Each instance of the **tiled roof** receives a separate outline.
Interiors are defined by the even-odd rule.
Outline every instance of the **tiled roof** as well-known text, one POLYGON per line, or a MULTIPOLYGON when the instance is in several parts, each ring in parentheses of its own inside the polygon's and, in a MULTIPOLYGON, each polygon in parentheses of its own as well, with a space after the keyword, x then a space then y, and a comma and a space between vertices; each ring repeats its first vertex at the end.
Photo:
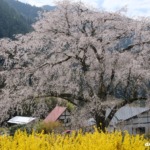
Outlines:
POLYGON ((49 114, 44 120, 44 122, 48 123, 49 122, 53 122, 57 121, 57 119, 62 115, 60 114, 64 114, 63 113, 66 109, 66 107, 64 107, 56 106, 49 114))

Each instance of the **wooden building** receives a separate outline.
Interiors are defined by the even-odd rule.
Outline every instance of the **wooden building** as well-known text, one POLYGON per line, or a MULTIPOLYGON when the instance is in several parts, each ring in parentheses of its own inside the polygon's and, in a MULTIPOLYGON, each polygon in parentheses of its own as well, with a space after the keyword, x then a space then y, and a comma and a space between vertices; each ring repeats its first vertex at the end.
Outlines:
POLYGON ((67 109, 67 107, 56 106, 48 115, 44 120, 45 123, 53 122, 58 121, 61 123, 62 123, 62 125, 66 127, 69 126, 70 126, 71 121, 70 114, 70 113, 67 109))
POLYGON ((111 121, 108 128, 109 131, 119 130, 123 131, 127 130, 130 134, 146 134, 150 133, 150 108, 146 107, 132 106, 126 105, 118 110, 111 121))

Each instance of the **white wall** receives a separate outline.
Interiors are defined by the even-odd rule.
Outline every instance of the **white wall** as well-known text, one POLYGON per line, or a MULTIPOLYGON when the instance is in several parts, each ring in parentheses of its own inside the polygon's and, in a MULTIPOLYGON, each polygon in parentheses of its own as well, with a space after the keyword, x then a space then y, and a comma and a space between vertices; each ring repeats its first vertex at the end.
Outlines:
POLYGON ((113 126, 115 127, 110 126, 108 129, 108 131, 120 130, 123 131, 127 130, 130 134, 138 134, 136 133, 137 129, 137 128, 142 127, 146 128, 145 129, 145 133, 150 133, 150 111, 148 112, 146 112, 141 114, 136 117, 130 119, 120 123, 115 126, 117 127, 113 126))

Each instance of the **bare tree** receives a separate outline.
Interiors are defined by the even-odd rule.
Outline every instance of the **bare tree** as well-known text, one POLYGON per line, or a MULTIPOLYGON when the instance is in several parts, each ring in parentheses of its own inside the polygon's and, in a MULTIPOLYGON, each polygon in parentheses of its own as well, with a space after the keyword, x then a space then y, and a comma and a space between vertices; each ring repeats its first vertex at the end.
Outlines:
POLYGON ((43 18, 34 25, 35 31, 26 35, 17 35, 15 41, 11 41, 8 39, 4 39, 0 41, 1 45, 0 47, 2 55, 5 59, 5 61, 2 65, 1 77, 5 78, 1 92, 1 104, 0 106, 3 114, 6 114, 8 108, 16 106, 21 110, 21 103, 23 100, 50 96, 59 97, 67 100, 78 106, 84 105, 88 105, 87 111, 92 114, 96 121, 98 127, 100 127, 103 131, 108 126, 110 121, 118 109, 123 106, 139 99, 148 99, 149 90, 147 84, 149 82, 150 72, 149 46, 150 42, 149 32, 149 20, 144 20, 140 21, 130 19, 115 13, 101 12, 90 9, 81 3, 72 3, 68 1, 60 2, 54 11, 43 14, 43 18), (123 94, 118 93, 122 100, 117 100, 114 98, 121 88, 123 94), (106 117, 106 109, 111 107, 113 108, 109 115, 106 117), (139 93, 141 88, 146 91, 144 95, 139 93), (9 105, 4 109, 3 107, 9 105))

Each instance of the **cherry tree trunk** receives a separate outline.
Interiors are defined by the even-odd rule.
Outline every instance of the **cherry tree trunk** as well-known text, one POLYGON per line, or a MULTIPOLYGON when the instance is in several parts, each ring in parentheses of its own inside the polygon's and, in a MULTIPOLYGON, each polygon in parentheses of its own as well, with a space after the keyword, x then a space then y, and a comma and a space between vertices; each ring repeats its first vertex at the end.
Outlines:
POLYGON ((106 128, 107 128, 109 124, 106 122, 105 117, 106 116, 102 116, 97 114, 95 115, 96 125, 99 131, 101 131, 106 132, 106 128))

